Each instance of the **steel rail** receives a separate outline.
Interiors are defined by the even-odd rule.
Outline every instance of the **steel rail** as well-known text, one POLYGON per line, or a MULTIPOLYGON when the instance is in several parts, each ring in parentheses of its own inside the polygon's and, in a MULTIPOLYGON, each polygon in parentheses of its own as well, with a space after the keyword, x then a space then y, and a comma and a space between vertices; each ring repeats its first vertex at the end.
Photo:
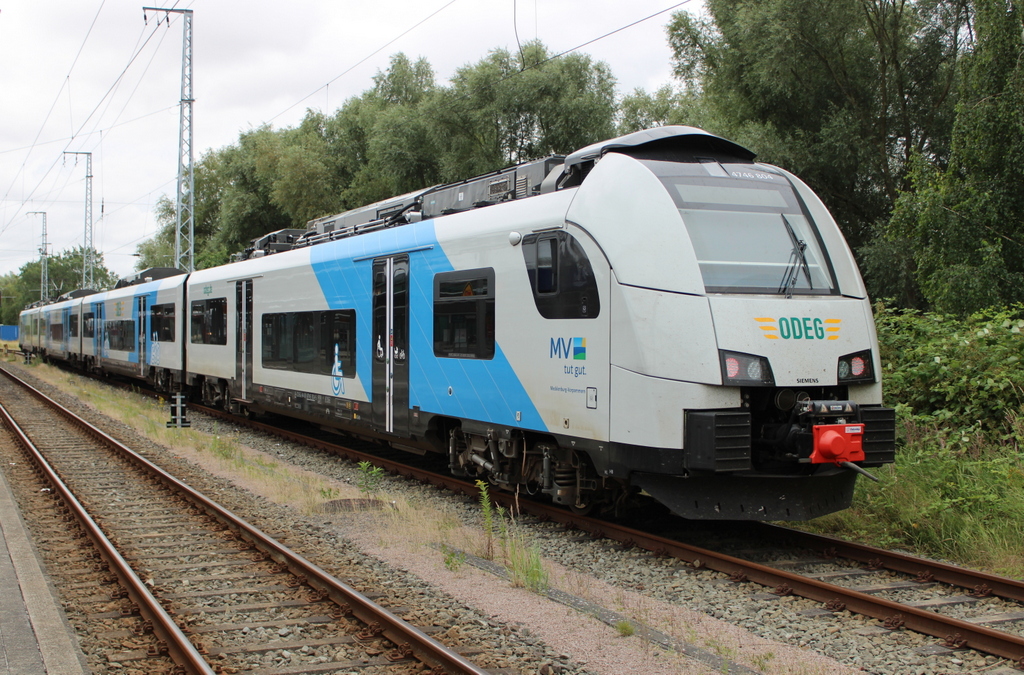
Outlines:
MULTIPOLYGON (((885 621, 887 628, 905 627, 944 640, 946 644, 955 647, 967 647, 1012 660, 1024 666, 1024 638, 911 606, 904 605, 868 594, 712 551, 695 547, 619 525, 605 522, 581 524, 577 515, 551 508, 545 514, 554 521, 577 526, 595 535, 607 537, 688 562, 696 567, 706 567, 729 575, 737 580, 754 582, 773 589, 780 595, 793 594, 824 603, 835 611, 842 609, 885 621)), ((534 511, 537 504, 531 502, 524 510, 534 511)))
POLYGON ((913 556, 846 541, 827 536, 769 524, 763 523, 758 525, 772 536, 786 538, 795 543, 814 549, 819 549, 825 556, 846 558, 867 564, 874 568, 884 568, 903 573, 917 576, 923 580, 935 581, 971 590, 980 595, 992 595, 1024 603, 1024 581, 962 568, 951 564, 917 558, 913 556))
POLYGON ((413 655, 433 668, 439 667, 453 675, 487 675, 487 671, 480 668, 459 654, 433 639, 420 630, 373 602, 357 591, 215 502, 190 487, 104 432, 86 421, 19 378, 4 369, 0 369, 9 377, 20 384, 37 398, 88 433, 115 450, 138 467, 161 480, 188 500, 228 527, 279 563, 286 565, 292 573, 303 577, 310 586, 323 592, 342 609, 343 613, 350 613, 369 626, 371 631, 385 636, 398 647, 398 654, 413 655))
POLYGON ((139 608, 140 614, 152 624, 155 635, 167 646, 168 654, 173 661, 192 675, 215 675, 215 672, 143 583, 97 524, 3 405, 0 405, 0 418, 9 431, 28 454, 45 479, 83 528, 128 594, 129 599, 139 608))
MULTIPOLYGON (((917 608, 904 605, 832 584, 685 544, 616 524, 576 515, 559 507, 539 502, 517 499, 515 495, 491 490, 491 499, 508 507, 604 537, 688 562, 696 567, 706 567, 741 580, 748 580, 774 589, 781 594, 793 594, 885 621, 888 627, 903 627, 936 637, 951 646, 966 647, 1012 660, 1024 667, 1024 638, 917 608)), ((369 461, 391 473, 419 480, 463 494, 474 495, 479 493, 475 486, 453 477, 407 466, 399 462, 249 420, 244 420, 223 411, 192 405, 206 413, 271 433, 280 437, 330 452, 354 461, 369 461)))

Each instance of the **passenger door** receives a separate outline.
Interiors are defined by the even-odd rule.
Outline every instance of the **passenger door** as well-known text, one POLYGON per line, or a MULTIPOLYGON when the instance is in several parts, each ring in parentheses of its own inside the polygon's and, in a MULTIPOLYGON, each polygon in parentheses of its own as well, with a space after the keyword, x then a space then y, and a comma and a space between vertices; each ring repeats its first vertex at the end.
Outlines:
POLYGON ((251 387, 253 365, 252 342, 253 283, 251 279, 236 281, 236 302, 238 321, 237 337, 236 380, 238 389, 234 394, 244 401, 248 401, 248 393, 251 387))
POLYGON ((404 436, 408 434, 409 394, 408 336, 409 332, 409 259, 407 254, 375 259, 373 263, 373 319, 372 324, 373 345, 372 400, 374 423, 388 433, 404 436))
POLYGON ((141 377, 145 378, 147 374, 147 351, 148 339, 147 328, 148 318, 146 310, 147 304, 145 296, 140 296, 136 298, 136 310, 137 314, 136 329, 136 337, 138 349, 138 355, 139 373, 141 377))

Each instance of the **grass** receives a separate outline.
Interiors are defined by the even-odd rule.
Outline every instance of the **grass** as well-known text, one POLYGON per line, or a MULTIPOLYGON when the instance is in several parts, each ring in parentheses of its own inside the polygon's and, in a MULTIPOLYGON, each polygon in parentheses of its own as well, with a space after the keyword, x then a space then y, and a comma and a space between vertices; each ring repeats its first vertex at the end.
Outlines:
POLYGON ((540 594, 548 588, 548 574, 544 566, 539 547, 536 543, 531 542, 525 530, 518 525, 511 513, 499 506, 495 508, 491 502, 488 485, 483 481, 477 479, 476 484, 479 491, 479 500, 483 517, 484 557, 490 560, 494 560, 494 540, 496 527, 501 549, 502 559, 514 587, 522 587, 540 594))
POLYGON ((354 498, 358 494, 355 488, 278 461, 270 455, 245 446, 234 436, 222 433, 217 425, 211 435, 193 428, 179 429, 166 427, 169 411, 166 402, 144 399, 131 392, 112 388, 49 366, 41 365, 32 371, 39 378, 78 398, 86 404, 113 418, 131 426, 154 442, 167 447, 177 454, 217 474, 237 481, 273 501, 292 506, 307 514, 317 513, 324 502, 339 498, 354 498))
POLYGON ((629 620, 621 620, 616 623, 615 628, 621 637, 629 637, 635 634, 635 627, 629 620))
POLYGON ((1009 413, 1005 432, 984 431, 979 426, 969 429, 951 429, 917 418, 903 419, 895 464, 871 471, 882 480, 877 484, 859 480, 852 509, 805 523, 804 528, 889 548, 900 548, 962 565, 1016 577, 1024 576, 1024 552, 1020 545, 1020 527, 1024 520, 1024 415, 1009 413))

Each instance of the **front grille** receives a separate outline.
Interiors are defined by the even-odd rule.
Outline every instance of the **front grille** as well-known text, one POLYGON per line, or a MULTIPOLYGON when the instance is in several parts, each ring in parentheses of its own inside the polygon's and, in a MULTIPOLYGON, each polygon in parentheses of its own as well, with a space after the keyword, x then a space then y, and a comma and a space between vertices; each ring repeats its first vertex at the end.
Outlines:
POLYGON ((865 455, 864 466, 878 466, 895 461, 895 445, 896 435, 895 410, 891 408, 862 406, 860 409, 861 419, 865 426, 862 444, 865 455))
POLYGON ((713 471, 717 473, 750 470, 752 466, 751 459, 751 419, 749 413, 730 411, 691 411, 686 414, 686 426, 684 444, 684 461, 687 469, 696 470, 713 471))

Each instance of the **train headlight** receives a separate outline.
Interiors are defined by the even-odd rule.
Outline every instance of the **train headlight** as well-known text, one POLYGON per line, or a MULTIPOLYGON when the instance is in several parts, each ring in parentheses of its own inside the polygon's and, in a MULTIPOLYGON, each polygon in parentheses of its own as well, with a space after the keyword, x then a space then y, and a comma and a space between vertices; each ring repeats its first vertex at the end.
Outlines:
POLYGON ((774 378, 767 358, 749 354, 720 350, 720 361, 723 380, 723 384, 737 386, 741 385, 770 386, 774 385, 774 378))
POLYGON ((862 382, 875 382, 875 377, 870 349, 840 357, 838 361, 837 370, 838 381, 840 384, 862 382))

